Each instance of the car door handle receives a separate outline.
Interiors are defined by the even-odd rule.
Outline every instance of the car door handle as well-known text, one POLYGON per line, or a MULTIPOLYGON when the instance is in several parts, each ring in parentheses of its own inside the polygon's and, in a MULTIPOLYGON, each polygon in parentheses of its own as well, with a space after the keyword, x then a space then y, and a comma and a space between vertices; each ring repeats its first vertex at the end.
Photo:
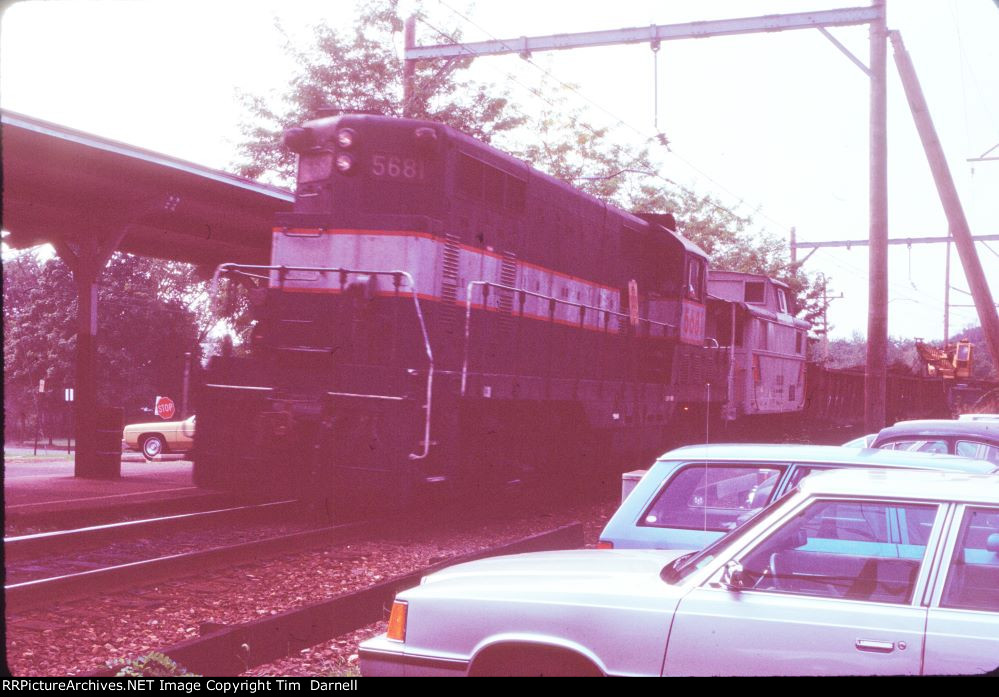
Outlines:
POLYGON ((858 639, 855 641, 855 646, 858 650, 879 653, 889 653, 893 651, 896 645, 892 642, 858 639))

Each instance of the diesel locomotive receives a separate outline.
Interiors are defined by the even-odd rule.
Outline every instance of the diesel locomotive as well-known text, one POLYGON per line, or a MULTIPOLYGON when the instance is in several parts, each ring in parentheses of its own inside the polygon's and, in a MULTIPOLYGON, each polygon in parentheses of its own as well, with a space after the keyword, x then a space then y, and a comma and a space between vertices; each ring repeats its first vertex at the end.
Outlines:
POLYGON ((299 155, 294 209, 275 218, 271 262, 268 266, 222 265, 215 281, 248 286, 255 319, 249 345, 213 358, 199 397, 194 472, 197 485, 279 491, 363 505, 409 504, 429 491, 470 496, 510 485, 548 482, 557 487, 601 478, 613 483, 622 463, 632 464, 677 442, 696 440, 706 419, 802 410, 806 322, 794 319, 787 287, 760 276, 709 271, 707 254, 681 235, 669 214, 634 215, 609 205, 443 124, 365 114, 320 118, 285 132, 285 144, 299 155))

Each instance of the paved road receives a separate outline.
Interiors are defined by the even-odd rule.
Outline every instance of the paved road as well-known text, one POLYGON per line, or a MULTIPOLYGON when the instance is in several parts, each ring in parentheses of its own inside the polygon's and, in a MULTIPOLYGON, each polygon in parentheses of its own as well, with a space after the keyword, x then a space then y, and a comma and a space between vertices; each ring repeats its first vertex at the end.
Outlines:
POLYGON ((69 500, 102 499, 109 496, 126 498, 147 495, 151 492, 178 493, 194 489, 191 479, 192 463, 177 456, 170 456, 162 461, 146 462, 139 453, 124 453, 121 465, 121 478, 112 481, 74 478, 73 454, 67 454, 64 450, 39 450, 36 456, 32 447, 4 447, 4 493, 6 510, 10 513, 16 510, 31 510, 38 507, 69 500))
MULTIPOLYGON (((74 472, 73 454, 55 451, 44 452, 40 449, 37 455, 32 455, 32 448, 4 448, 4 478, 8 480, 28 478, 72 476, 74 472)), ((121 471, 122 478, 143 477, 168 471, 190 469, 192 464, 189 460, 185 460, 178 456, 169 457, 159 461, 148 462, 138 453, 124 453, 122 458, 121 471)))

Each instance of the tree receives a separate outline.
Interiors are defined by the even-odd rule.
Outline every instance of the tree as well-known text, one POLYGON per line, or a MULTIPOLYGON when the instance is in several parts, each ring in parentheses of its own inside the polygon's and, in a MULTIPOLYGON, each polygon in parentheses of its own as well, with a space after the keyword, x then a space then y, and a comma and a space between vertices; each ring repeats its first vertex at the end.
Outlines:
MULTIPOLYGON (((101 277, 98 304, 98 403, 124 407, 129 418, 139 417, 142 406, 150 406, 155 395, 176 395, 179 399, 186 352, 192 354, 192 365, 196 367, 201 354, 200 341, 204 333, 181 295, 190 292, 189 266, 115 253, 101 277)), ((39 380, 44 379, 47 396, 41 398, 43 407, 64 409, 62 389, 74 386, 76 335, 76 286, 69 270, 60 259, 41 260, 29 249, 4 262, 4 402, 9 427, 24 426, 34 418, 39 380)))
MULTIPOLYGON (((242 126, 246 140, 239 147, 242 160, 235 166, 242 176, 258 179, 266 178, 286 185, 294 179, 294 154, 280 144, 284 130, 327 112, 360 112, 403 116, 402 83, 403 65, 395 50, 396 39, 404 27, 398 15, 398 0, 370 0, 363 7, 351 34, 322 24, 315 27, 313 45, 302 49, 287 41, 285 49, 298 62, 299 70, 279 104, 272 104, 259 95, 245 95, 244 104, 252 120, 242 126)), ((458 74, 469 67, 471 60, 465 59, 438 66, 425 61, 417 64, 414 94, 408 115, 442 122, 486 142, 496 134, 523 124, 524 117, 511 108, 504 92, 494 86, 457 78, 458 74)), ((449 32, 448 37, 457 38, 457 32, 449 32)))
MULTIPOLYGON (((821 288, 817 281, 791 265, 783 240, 761 230, 750 233, 751 220, 731 212, 709 196, 698 195, 661 177, 647 148, 634 148, 615 141, 606 127, 596 127, 581 109, 566 106, 566 86, 554 87, 544 80, 537 90, 550 105, 532 119, 518 112, 495 86, 459 80, 456 76, 470 65, 470 59, 445 64, 431 61, 417 62, 415 98, 410 115, 442 122, 486 142, 493 142, 537 168, 624 209, 652 213, 671 212, 680 223, 682 233, 707 251, 715 268, 764 274, 787 283, 809 322, 821 314, 821 288)), ((395 51, 395 39, 402 29, 396 0, 371 0, 363 9, 350 36, 322 24, 315 28, 315 44, 303 50, 288 43, 285 48, 296 59, 300 71, 277 107, 258 95, 244 98, 252 121, 244 126, 239 173, 254 178, 270 177, 286 184, 294 179, 294 155, 279 143, 284 130, 316 116, 324 109, 402 115, 402 62, 395 51)), ((442 32, 444 40, 458 40, 457 32, 442 32)))

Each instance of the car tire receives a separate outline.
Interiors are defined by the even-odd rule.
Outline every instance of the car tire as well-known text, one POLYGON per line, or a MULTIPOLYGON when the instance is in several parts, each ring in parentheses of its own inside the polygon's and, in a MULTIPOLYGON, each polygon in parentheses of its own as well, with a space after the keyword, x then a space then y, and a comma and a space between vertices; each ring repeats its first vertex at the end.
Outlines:
POLYGON ((146 460, 151 461, 164 452, 166 448, 164 439, 158 435, 151 435, 144 438, 141 445, 142 453, 146 460))

